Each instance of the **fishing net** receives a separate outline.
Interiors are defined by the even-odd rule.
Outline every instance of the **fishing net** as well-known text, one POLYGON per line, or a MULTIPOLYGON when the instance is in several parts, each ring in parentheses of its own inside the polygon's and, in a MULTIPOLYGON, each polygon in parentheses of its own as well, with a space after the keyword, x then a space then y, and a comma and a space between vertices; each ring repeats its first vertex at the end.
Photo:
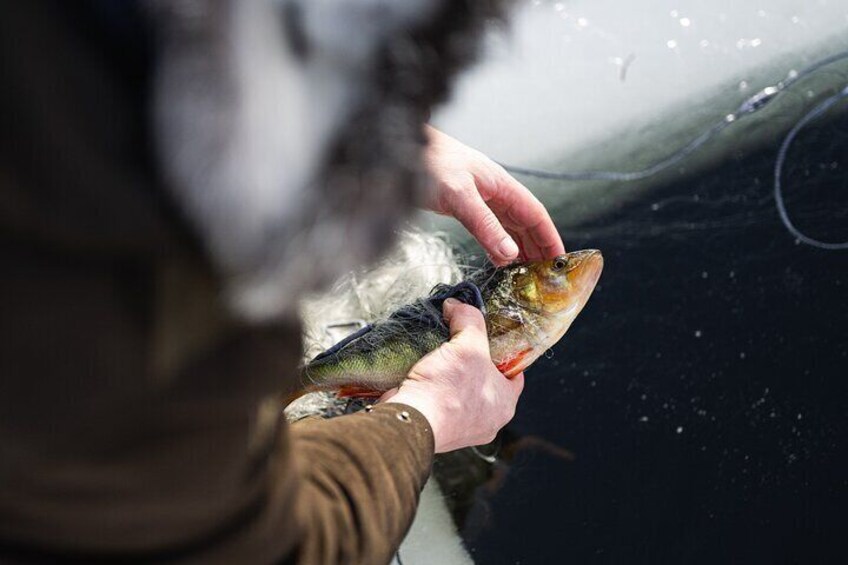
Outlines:
POLYGON ((359 339, 370 346, 378 346, 380 341, 400 333, 409 334, 414 340, 416 332, 437 331, 445 340, 449 338, 449 328, 443 317, 443 305, 445 300, 452 298, 473 306, 485 313, 485 305, 479 288, 473 282, 463 281, 454 285, 440 283, 433 289, 428 297, 419 299, 395 311, 384 321, 379 326, 374 323, 368 324, 351 334, 316 356, 313 361, 321 360, 334 355, 359 339))
MULTIPOLYGON (((304 363, 320 354, 352 333, 360 331, 379 320, 387 320, 391 315, 442 285, 456 285, 464 277, 464 270, 458 261, 446 236, 442 234, 427 234, 416 231, 406 231, 401 234, 395 247, 386 258, 372 268, 350 273, 342 278, 327 293, 311 296, 302 302, 300 310, 304 328, 304 363)), ((291 403, 285 410, 286 419, 293 421, 312 415, 331 417, 358 409, 360 402, 340 401, 334 394, 320 392, 305 395, 291 403)), ((438 323, 442 323, 441 303, 425 306, 425 319, 433 320, 437 309, 438 323)), ((393 331, 405 331, 401 323, 393 326, 393 331)))
POLYGON ((463 272, 447 239, 443 234, 426 234, 415 231, 402 232, 395 247, 385 259, 371 268, 349 273, 337 282, 328 292, 308 297, 302 304, 300 311, 304 326, 304 361, 311 359, 350 333, 378 320, 385 319, 394 311, 418 298, 428 295, 433 288, 440 284, 455 284, 463 278, 463 272))

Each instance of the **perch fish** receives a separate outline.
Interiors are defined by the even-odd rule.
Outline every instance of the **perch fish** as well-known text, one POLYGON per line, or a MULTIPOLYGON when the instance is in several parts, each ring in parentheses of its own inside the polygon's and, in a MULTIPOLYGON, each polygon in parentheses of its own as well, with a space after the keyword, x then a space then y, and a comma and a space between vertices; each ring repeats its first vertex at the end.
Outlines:
POLYGON ((365 327, 314 358, 302 370, 307 392, 323 390, 335 391, 344 396, 376 396, 399 385, 417 361, 449 339, 449 330, 442 317, 442 302, 450 296, 476 306, 484 312, 492 360, 505 376, 512 377, 523 371, 562 338, 591 295, 603 268, 602 254, 596 250, 582 250, 564 254, 550 260, 516 263, 498 268, 491 267, 454 286, 438 285, 427 298, 423 298, 392 313, 387 319, 365 327))

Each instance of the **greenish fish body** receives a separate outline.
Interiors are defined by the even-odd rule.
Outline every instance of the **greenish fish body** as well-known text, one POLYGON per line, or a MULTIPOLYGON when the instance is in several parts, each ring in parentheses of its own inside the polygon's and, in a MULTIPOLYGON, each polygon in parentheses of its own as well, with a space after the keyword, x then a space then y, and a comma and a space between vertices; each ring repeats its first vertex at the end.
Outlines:
MULTIPOLYGON (((485 316, 492 360, 508 378, 523 371, 562 337, 586 303, 596 284, 603 267, 602 254, 596 250, 584 250, 563 254, 551 260, 517 263, 484 271, 469 280, 478 289, 485 316)), ((424 299, 401 309, 386 320, 377 323, 362 333, 319 355, 304 367, 303 374, 308 390, 337 390, 344 394, 379 394, 400 385, 414 365, 425 355, 449 339, 449 333, 441 318, 441 300, 434 305, 431 300, 424 299)))

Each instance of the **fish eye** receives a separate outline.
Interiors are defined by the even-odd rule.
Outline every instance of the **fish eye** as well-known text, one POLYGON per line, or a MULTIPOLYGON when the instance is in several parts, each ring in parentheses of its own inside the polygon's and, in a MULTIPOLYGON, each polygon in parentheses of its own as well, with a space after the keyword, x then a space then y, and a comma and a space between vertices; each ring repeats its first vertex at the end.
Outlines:
POLYGON ((566 268, 568 263, 566 258, 562 257, 557 257, 554 261, 551 268, 555 271, 560 271, 566 268))

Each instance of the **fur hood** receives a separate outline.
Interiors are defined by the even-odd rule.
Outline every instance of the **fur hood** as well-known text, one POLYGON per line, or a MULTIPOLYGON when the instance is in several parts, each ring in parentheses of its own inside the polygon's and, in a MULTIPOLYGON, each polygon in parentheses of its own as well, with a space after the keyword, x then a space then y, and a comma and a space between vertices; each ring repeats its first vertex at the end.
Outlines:
POLYGON ((229 304, 238 316, 255 322, 288 314, 304 291, 317 290, 342 273, 374 259, 393 241, 395 229, 406 219, 428 184, 421 158, 425 142, 421 128, 434 104, 444 101, 455 73, 475 58, 485 23, 501 15, 501 2, 493 0, 352 0, 235 0, 207 1, 182 0, 150 4, 159 40, 155 87, 155 126, 158 155, 168 189, 190 221, 225 284, 229 304))

